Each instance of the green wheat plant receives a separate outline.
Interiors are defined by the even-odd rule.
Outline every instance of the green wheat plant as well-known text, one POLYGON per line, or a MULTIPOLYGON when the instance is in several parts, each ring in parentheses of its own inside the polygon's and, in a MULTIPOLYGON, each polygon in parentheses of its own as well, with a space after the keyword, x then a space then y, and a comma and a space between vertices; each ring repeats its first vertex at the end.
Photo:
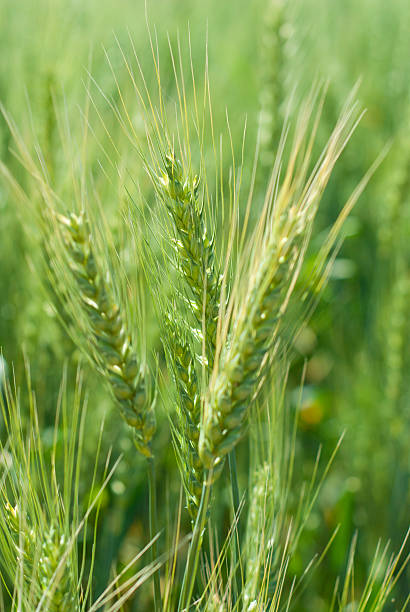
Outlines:
MULTIPOLYGON (((73 537, 76 527, 80 522, 78 504, 72 506, 70 480, 74 479, 74 488, 78 487, 78 476, 75 472, 74 454, 75 450, 75 438, 81 427, 79 420, 81 394, 74 400, 73 437, 66 442, 66 451, 69 461, 66 466, 68 477, 64 489, 60 494, 55 475, 48 474, 45 466, 46 458, 41 445, 41 437, 34 393, 30 390, 29 401, 29 425, 26 431, 22 424, 22 409, 19 398, 7 386, 5 399, 2 403, 2 415, 8 431, 8 443, 1 448, 2 466, 1 506, 2 576, 4 583, 12 585, 13 600, 17 609, 69 610, 78 607, 80 597, 76 549, 73 537)), ((62 396, 59 409, 67 420, 67 406, 62 396)), ((57 440, 55 438, 52 456, 55 460, 57 440)))
MULTIPOLYGON (((108 611, 118 609, 115 602, 127 599, 133 591, 150 578, 154 569, 149 563, 141 571, 132 573, 125 587, 118 586, 116 577, 97 598, 93 592, 93 565, 95 557, 95 528, 105 490, 118 465, 118 461, 110 466, 110 456, 106 459, 103 472, 99 473, 98 467, 102 430, 95 453, 95 465, 88 475, 91 494, 87 495, 79 479, 84 479, 83 455, 87 416, 87 400, 84 395, 82 374, 77 373, 74 397, 68 397, 66 372, 61 385, 51 443, 46 441, 41 430, 40 415, 27 364, 27 379, 26 390, 13 391, 8 382, 1 404, 1 412, 7 432, 6 444, 0 446, 0 525, 1 559, 0 572, 3 592, 11 598, 11 610, 40 610, 56 612, 104 609, 108 611)), ((141 551, 126 568, 128 572, 149 547, 141 551)))
POLYGON ((292 44, 292 24, 288 17, 289 5, 281 0, 268 0, 265 9, 261 57, 260 119, 261 163, 265 165, 268 173, 274 162, 275 154, 280 144, 280 137, 284 119, 286 114, 285 107, 291 86, 289 75, 291 65, 289 48, 292 44))
POLYGON ((200 389, 198 377, 192 352, 184 335, 185 331, 180 322, 179 326, 174 314, 169 314, 166 324, 167 331, 165 345, 176 388, 177 400, 176 399, 177 423, 171 422, 175 437, 174 444, 177 459, 186 492, 187 508, 192 520, 196 518, 200 502, 204 472, 198 449, 201 406, 200 389))
MULTIPOLYGON (((150 38, 157 87, 151 93, 131 38, 131 59, 117 46, 125 76, 118 75, 109 58, 115 93, 109 97, 89 74, 86 105, 79 130, 80 147, 63 113, 57 116, 62 150, 71 174, 62 187, 55 179, 40 148, 30 151, 9 113, 3 111, 19 158, 31 182, 24 189, 8 168, 1 166, 8 186, 22 213, 30 212, 29 234, 42 255, 37 268, 57 318, 90 366, 90 376, 104 383, 115 410, 109 415, 117 431, 125 421, 135 453, 147 469, 148 516, 137 527, 150 533, 134 561, 150 548, 151 562, 130 577, 131 565, 124 561, 124 550, 118 550, 113 580, 101 593, 93 594, 96 542, 81 551, 78 535, 99 503, 90 504, 81 520, 78 508, 79 455, 86 430, 85 414, 77 393, 72 418, 79 421, 70 436, 63 426, 68 462, 59 477, 53 471, 50 488, 41 459, 41 434, 32 393, 28 437, 36 450, 34 457, 21 432, 18 403, 9 389, 3 409, 5 421, 11 419, 2 455, 5 467, 0 535, 5 557, 5 584, 12 584, 11 601, 22 601, 22 609, 76 610, 123 609, 142 584, 152 579, 153 589, 146 609, 187 611, 280 610, 295 607, 337 537, 336 528, 320 551, 299 574, 292 570, 302 537, 340 442, 323 469, 318 452, 309 481, 295 494, 294 475, 304 467, 296 465, 297 417, 301 402, 290 402, 289 377, 295 345, 322 294, 343 239, 343 225, 380 161, 376 161, 316 243, 313 238, 322 200, 333 172, 362 116, 354 88, 323 145, 318 140, 327 91, 316 85, 282 128, 271 173, 262 197, 256 188, 257 159, 246 199, 242 192, 243 167, 248 163, 244 144, 239 168, 228 119, 227 128, 231 160, 227 178, 223 171, 225 148, 216 146, 208 72, 199 87, 191 55, 187 75, 180 46, 169 54, 176 103, 167 99, 154 38, 150 38), (181 491, 175 521, 159 523, 157 497, 174 500, 181 491), (18 491, 9 463, 27 465, 28 479, 18 491), (105 204, 106 193, 119 197, 114 215, 105 204), (88 147, 99 150, 102 161, 96 165, 87 158, 88 147), (168 441, 173 444, 176 469, 169 466, 168 441), (143 118, 143 129, 137 129, 134 113, 143 118), (46 492, 46 512, 38 496, 46 492), (165 471, 170 472, 166 487, 161 487, 165 471), (121 145, 113 140, 119 133, 121 145)), ((343 587, 336 585, 329 604, 335 609, 382 610, 407 561, 402 549, 386 563, 387 551, 377 555, 361 596, 353 589, 353 543, 343 587)), ((68 412, 62 389, 61 398, 63 422, 68 412)), ((56 464, 56 444, 51 455, 51 465, 56 464)), ((128 509, 132 525, 136 504, 128 509)))
POLYGON ((98 269, 92 248, 90 235, 84 215, 76 216, 72 214, 68 217, 61 215, 57 219, 67 233, 64 237, 70 268, 86 313, 91 334, 92 352, 97 367, 107 379, 122 415, 129 426, 133 428, 136 448, 148 459, 152 456, 150 444, 155 428, 155 420, 152 403, 149 393, 147 380, 132 346, 121 311, 114 299, 111 288, 104 277, 104 272, 98 269))
MULTIPOLYGON (((301 112, 291 156, 281 184, 274 170, 259 224, 256 229, 252 244, 244 252, 242 266, 247 276, 239 269, 240 276, 248 279, 233 292, 230 307, 231 321, 225 322, 221 340, 225 349, 218 357, 218 367, 214 371, 205 408, 200 441, 201 455, 205 465, 210 468, 219 463, 238 441, 241 435, 245 415, 258 390, 263 364, 279 350, 281 339, 281 326, 298 279, 320 199, 335 164, 345 145, 351 118, 355 108, 349 108, 339 121, 311 175, 307 177, 312 140, 308 140, 307 132, 311 111, 308 107, 301 112), (254 254, 250 255, 251 247, 254 254)), ((345 216, 345 209, 341 214, 340 219, 345 216)))
POLYGON ((215 258, 213 240, 207 233, 204 221, 203 205, 200 201, 199 188, 199 179, 196 175, 191 181, 183 176, 181 165, 172 152, 166 156, 165 169, 160 180, 165 204, 169 211, 174 223, 177 236, 175 240, 176 260, 179 269, 192 295, 189 304, 197 320, 199 327, 198 334, 204 338, 206 361, 207 367, 212 370, 214 361, 221 285, 220 276, 215 268, 215 258))

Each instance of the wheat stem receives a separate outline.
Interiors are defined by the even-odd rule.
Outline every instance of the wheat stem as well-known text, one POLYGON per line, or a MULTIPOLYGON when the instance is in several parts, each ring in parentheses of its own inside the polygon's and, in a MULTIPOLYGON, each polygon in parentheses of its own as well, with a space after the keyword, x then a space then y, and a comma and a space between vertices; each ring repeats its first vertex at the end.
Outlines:
POLYGON ((237 472, 236 453, 234 448, 228 455, 228 459, 231 487, 233 511, 233 522, 235 531, 233 536, 232 545, 232 564, 234 568, 234 572, 233 583, 234 587, 233 592, 233 603, 235 604, 238 597, 241 591, 240 564, 239 523, 239 510, 240 502, 238 481, 237 472))
POLYGON ((195 583, 199 558, 202 543, 209 503, 212 484, 212 479, 208 479, 208 474, 205 473, 199 509, 193 531, 188 553, 187 561, 185 569, 178 607, 178 612, 182 612, 188 609, 195 583))
MULTIPOLYGON (((157 511, 156 488, 155 463, 152 457, 147 459, 149 492, 149 519, 150 539, 152 543, 150 551, 151 553, 151 560, 153 564, 156 562, 158 554, 157 553, 157 544, 156 540, 157 530, 157 511)), ((154 574, 153 578, 154 580, 154 606, 156 612, 160 611, 162 608, 159 569, 154 574)))

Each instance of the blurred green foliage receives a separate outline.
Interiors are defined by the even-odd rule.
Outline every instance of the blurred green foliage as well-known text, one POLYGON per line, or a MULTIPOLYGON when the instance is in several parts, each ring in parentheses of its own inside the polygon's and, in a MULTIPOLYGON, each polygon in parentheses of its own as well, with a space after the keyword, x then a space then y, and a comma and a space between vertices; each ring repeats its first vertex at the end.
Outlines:
MULTIPOLYGON (((357 529, 356 582, 363 583, 379 537, 397 551, 407 528, 409 503, 410 318, 409 314, 410 282, 410 5, 407 0, 347 0, 339 3, 322 0, 230 2, 174 0, 152 0, 148 5, 150 29, 155 29, 164 87, 171 107, 177 97, 167 37, 175 47, 180 36, 183 54, 188 54, 188 21, 193 65, 197 74, 203 73, 207 48, 216 134, 224 128, 226 108, 235 152, 239 160, 245 119, 247 124, 243 193, 247 192, 259 126, 261 130, 261 159, 252 214, 257 216, 288 104, 310 88, 313 80, 330 80, 320 131, 322 141, 329 133, 350 90, 360 78, 359 98, 366 112, 333 176, 320 213, 316 239, 320 243, 320 231, 329 226, 341 206, 387 143, 390 149, 345 227, 345 241, 315 314, 296 344, 290 380, 296 394, 303 367, 307 368, 297 440, 297 481, 309 477, 320 444, 328 457, 343 430, 346 435, 293 562, 292 571, 301 573, 313 555, 323 549, 336 525, 342 525, 328 556, 299 601, 300 610, 325 610, 336 577, 343 574, 352 537, 357 529)), ((108 218, 115 222, 128 199, 141 197, 147 182, 117 123, 110 119, 108 101, 119 102, 111 67, 130 101, 132 93, 116 38, 126 52, 130 49, 129 30, 150 89, 155 81, 143 2, 125 1, 2 0, 0 7, 0 101, 15 120, 29 147, 41 146, 52 183, 63 193, 70 170, 60 149, 56 114, 67 115, 75 147, 77 125, 82 125, 80 109, 86 104, 89 73, 108 99, 96 95, 111 137, 100 126, 96 138, 110 155, 113 146, 121 150, 128 191, 97 145, 87 151, 87 168, 99 175, 95 186, 108 218)), ((34 239, 23 232, 21 214, 6 182, 0 182, 0 349, 19 382, 24 376, 22 350, 30 358, 33 384, 42 415, 44 444, 50 437, 61 374, 67 359, 73 388, 79 355, 56 318, 38 273, 41 249, 33 249, 34 239)), ((110 409, 110 398, 89 372, 87 380, 93 417, 87 428, 85 452, 92 463, 102 418, 106 418, 103 446, 125 456, 104 495, 98 531, 95 591, 102 590, 115 558, 124 563, 133 549, 144 544, 143 521, 147 508, 145 472, 125 428, 110 409)), ((156 443, 163 460, 159 466, 160 506, 167 513, 167 499, 178 499, 179 481, 167 427, 159 427, 156 443)), ((30 192, 27 176, 13 153, 13 145, 7 125, 0 115, 0 158, 30 192)), ((146 319, 151 350, 159 354, 160 369, 164 360, 152 309, 146 319)), ((229 176, 230 146, 226 143, 225 176, 229 176)), ((176 508, 159 523, 174 522, 176 508)), ((398 587, 402 597, 406 595, 405 575, 398 587)), ((240 451, 239 463, 247 461, 245 445, 240 451)))

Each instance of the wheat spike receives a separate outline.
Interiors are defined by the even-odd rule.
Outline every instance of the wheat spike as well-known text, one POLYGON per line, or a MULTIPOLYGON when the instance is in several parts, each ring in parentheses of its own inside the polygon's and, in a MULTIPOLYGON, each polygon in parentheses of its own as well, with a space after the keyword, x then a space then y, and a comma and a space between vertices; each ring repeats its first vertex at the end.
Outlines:
POLYGON ((99 269, 93 252, 90 233, 84 214, 77 215, 71 214, 67 216, 59 215, 58 219, 65 229, 65 243, 70 265, 89 324, 96 365, 108 382, 124 420, 133 428, 135 445, 140 453, 146 457, 152 457, 151 442, 155 429, 155 417, 146 374, 139 362, 119 306, 114 299, 108 283, 99 269))
POLYGON ((249 291, 229 349, 223 357, 220 372, 212 386, 204 424, 201 431, 200 446, 201 457, 206 467, 211 467, 232 450, 240 436, 245 413, 251 402, 262 364, 275 336, 275 329, 282 314, 289 282, 299 258, 305 220, 290 208, 278 231, 266 248, 260 260, 253 284, 249 291))
POLYGON ((16 553, 17 565, 21 564, 24 569, 24 577, 31 589, 35 589, 34 595, 39 603, 41 599, 45 598, 46 609, 50 612, 69 612, 77 608, 78 603, 72 579, 73 573, 70 569, 71 560, 69 555, 66 562, 59 572, 58 571, 62 556, 65 552, 67 543, 65 534, 60 533, 57 527, 53 524, 45 529, 44 533, 37 533, 29 524, 26 517, 23 517, 17 505, 13 507, 10 503, 6 503, 4 508, 16 553))
POLYGON ((173 373, 178 395, 177 410, 178 421, 174 428, 177 458, 186 494, 188 512, 194 521, 196 517, 200 502, 204 473, 198 450, 201 403, 199 384, 196 372, 194 358, 190 347, 184 338, 182 330, 170 313, 166 319, 168 343, 168 356, 173 373))
MULTIPOLYGON (((261 379, 261 367, 277 351, 283 315, 286 311, 299 274, 320 200, 335 164, 346 143, 346 132, 352 113, 351 108, 341 117, 320 158, 310 176, 306 177, 313 139, 314 130, 307 147, 306 140, 309 113, 301 116, 293 149, 281 186, 276 196, 274 184, 279 178, 272 175, 272 197, 267 199, 252 247, 251 263, 248 269, 248 287, 244 294, 235 296, 229 335, 221 339, 221 354, 214 370, 205 404, 199 444, 201 458, 207 468, 215 467, 234 447, 242 435, 246 413, 255 398, 261 379)), ((336 230, 329 233, 329 243, 335 240, 336 230)), ((343 210, 334 227, 339 227, 344 214, 343 210)))

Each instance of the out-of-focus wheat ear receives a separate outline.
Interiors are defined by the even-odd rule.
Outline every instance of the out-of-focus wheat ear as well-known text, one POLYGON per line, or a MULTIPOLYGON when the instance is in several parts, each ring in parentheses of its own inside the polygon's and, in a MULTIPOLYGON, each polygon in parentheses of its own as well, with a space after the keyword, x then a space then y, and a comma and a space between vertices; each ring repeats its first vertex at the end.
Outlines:
POLYGON ((261 67, 261 84, 259 100, 260 108, 259 122, 260 134, 260 161, 263 167, 269 170, 272 166, 279 146, 283 123, 286 115, 285 106, 287 99, 292 88, 289 77, 291 72, 289 58, 292 45, 292 25, 289 19, 289 8, 285 0, 267 0, 264 14, 261 51, 262 58, 261 67))
POLYGON ((16 556, 21 558, 17 562, 24 565, 26 578, 31 580, 32 595, 38 601, 43 600, 49 612, 69 612, 76 608, 75 588, 72 582, 73 572, 70 567, 71 559, 67 557, 67 562, 59 569, 61 559, 66 550, 67 544, 66 536, 55 524, 45 527, 44 533, 37 533, 28 523, 27 518, 23 517, 21 511, 17 505, 13 507, 10 503, 6 503, 4 508, 10 527, 10 531, 13 535, 16 556))
POLYGON ((174 244, 176 255, 176 263, 190 290, 190 303, 199 326, 200 335, 205 335, 206 360, 210 372, 213 367, 216 344, 218 315, 220 306, 221 280, 217 270, 215 258, 214 239, 208 235, 203 207, 200 203, 200 182, 198 177, 190 178, 184 174, 182 165, 172 152, 165 156, 165 168, 159 179, 159 190, 171 217, 175 230, 176 237, 174 244))
POLYGON ((263 573, 265 568, 266 558, 270 555, 267 552, 267 540, 266 525, 267 503, 269 504, 271 500, 271 496, 274 485, 274 481, 271 468, 266 461, 255 470, 252 476, 252 486, 249 497, 249 508, 247 520, 246 535, 246 578, 243 597, 246 610, 253 602, 257 602, 262 593, 261 583, 263 582, 263 573), (255 539, 255 534, 259 535, 255 539))
POLYGON ((104 273, 99 267, 93 251, 90 231, 84 213, 78 215, 72 214, 56 216, 64 231, 64 240, 68 261, 81 301, 90 332, 90 338, 93 348, 93 357, 96 365, 108 383, 122 415, 126 422, 133 428, 135 445, 140 453, 148 458, 152 456, 151 442, 156 426, 153 402, 147 373, 139 360, 126 326, 125 318, 104 273))

